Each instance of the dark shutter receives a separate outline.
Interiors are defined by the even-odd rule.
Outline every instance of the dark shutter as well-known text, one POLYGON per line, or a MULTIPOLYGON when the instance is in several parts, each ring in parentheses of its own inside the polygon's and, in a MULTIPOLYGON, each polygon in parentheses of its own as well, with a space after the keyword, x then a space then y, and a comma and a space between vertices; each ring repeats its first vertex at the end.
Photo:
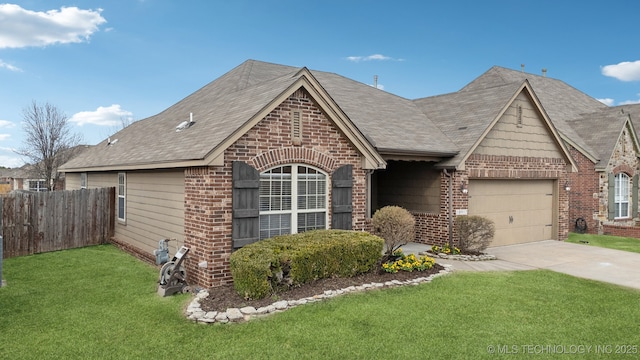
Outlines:
POLYGON ((633 176, 632 189, 631 199, 632 201, 632 217, 635 218, 638 216, 638 184, 638 174, 637 174, 633 176))
POLYGON ((615 217, 615 209, 616 211, 615 204, 615 176, 613 173, 609 173, 608 176, 608 219, 612 221, 615 217))
POLYGON ((335 229, 352 230, 352 190, 353 184, 352 165, 344 165, 336 170, 332 175, 332 228, 335 229))
POLYGON ((233 188, 232 201, 233 213, 232 230, 233 248, 239 248, 259 240, 259 195, 260 175, 258 171, 246 163, 239 161, 233 161, 233 188))

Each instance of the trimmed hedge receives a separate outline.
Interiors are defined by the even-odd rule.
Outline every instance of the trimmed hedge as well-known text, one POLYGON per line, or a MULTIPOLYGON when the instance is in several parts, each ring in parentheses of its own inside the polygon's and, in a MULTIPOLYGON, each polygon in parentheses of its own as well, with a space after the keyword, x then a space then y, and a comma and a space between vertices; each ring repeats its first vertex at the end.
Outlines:
POLYGON ((315 230, 298 234, 278 236, 248 245, 234 252, 230 258, 230 266, 236 291, 247 299, 258 299, 266 297, 278 286, 294 286, 329 277, 348 277, 367 272, 374 268, 381 258, 384 240, 379 237, 365 232, 341 230, 315 230))

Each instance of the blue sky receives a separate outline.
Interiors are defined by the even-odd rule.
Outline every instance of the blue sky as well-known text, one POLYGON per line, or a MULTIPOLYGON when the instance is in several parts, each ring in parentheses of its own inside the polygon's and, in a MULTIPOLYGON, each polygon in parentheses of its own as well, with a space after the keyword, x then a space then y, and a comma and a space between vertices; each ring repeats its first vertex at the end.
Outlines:
POLYGON ((22 111, 33 101, 55 105, 69 117, 72 130, 81 134, 86 144, 97 144, 118 129, 123 120, 139 120, 158 113, 248 59, 252 59, 336 73, 372 85, 374 75, 378 75, 378 85, 387 91, 409 99, 455 92, 494 65, 517 69, 525 63, 525 71, 539 75, 544 67, 549 77, 557 78, 610 105, 640 102, 640 48, 638 44, 637 16, 640 12, 640 2, 632 0, 592 1, 491 1, 443 1, 269 0, 192 0, 123 0, 81 1, 34 0, 0 3, 0 166, 15 167, 23 164, 23 159, 12 151, 23 146, 22 111))

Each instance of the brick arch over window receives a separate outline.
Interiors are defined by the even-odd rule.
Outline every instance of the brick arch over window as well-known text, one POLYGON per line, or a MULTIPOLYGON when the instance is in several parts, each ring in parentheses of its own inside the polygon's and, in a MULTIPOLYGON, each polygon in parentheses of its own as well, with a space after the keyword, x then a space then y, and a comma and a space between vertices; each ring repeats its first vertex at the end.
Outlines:
POLYGON ((298 147, 285 147, 267 151, 260 154, 251 159, 250 162, 259 172, 281 165, 296 163, 307 164, 318 168, 325 172, 330 173, 338 167, 338 163, 335 159, 328 155, 313 149, 298 147))
POLYGON ((618 166, 617 166, 613 169, 613 173, 614 175, 618 175, 620 173, 624 173, 630 176, 631 177, 635 175, 635 173, 634 169, 630 166, 626 164, 622 164, 618 166))

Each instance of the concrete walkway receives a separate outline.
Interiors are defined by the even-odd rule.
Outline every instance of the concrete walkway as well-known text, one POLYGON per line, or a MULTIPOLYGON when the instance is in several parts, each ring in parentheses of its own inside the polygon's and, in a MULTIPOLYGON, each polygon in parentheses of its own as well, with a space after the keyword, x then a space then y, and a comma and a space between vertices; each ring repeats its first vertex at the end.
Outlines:
MULTIPOLYGON (((606 282, 637 289, 640 289, 640 254, 598 247, 552 240, 537 242, 489 248, 484 252, 497 256, 497 260, 475 262, 437 259, 439 264, 451 264, 454 270, 461 271, 500 271, 546 269, 578 277, 606 282)), ((422 244, 410 243, 402 247, 405 253, 411 253, 420 254, 431 247, 422 244)))

